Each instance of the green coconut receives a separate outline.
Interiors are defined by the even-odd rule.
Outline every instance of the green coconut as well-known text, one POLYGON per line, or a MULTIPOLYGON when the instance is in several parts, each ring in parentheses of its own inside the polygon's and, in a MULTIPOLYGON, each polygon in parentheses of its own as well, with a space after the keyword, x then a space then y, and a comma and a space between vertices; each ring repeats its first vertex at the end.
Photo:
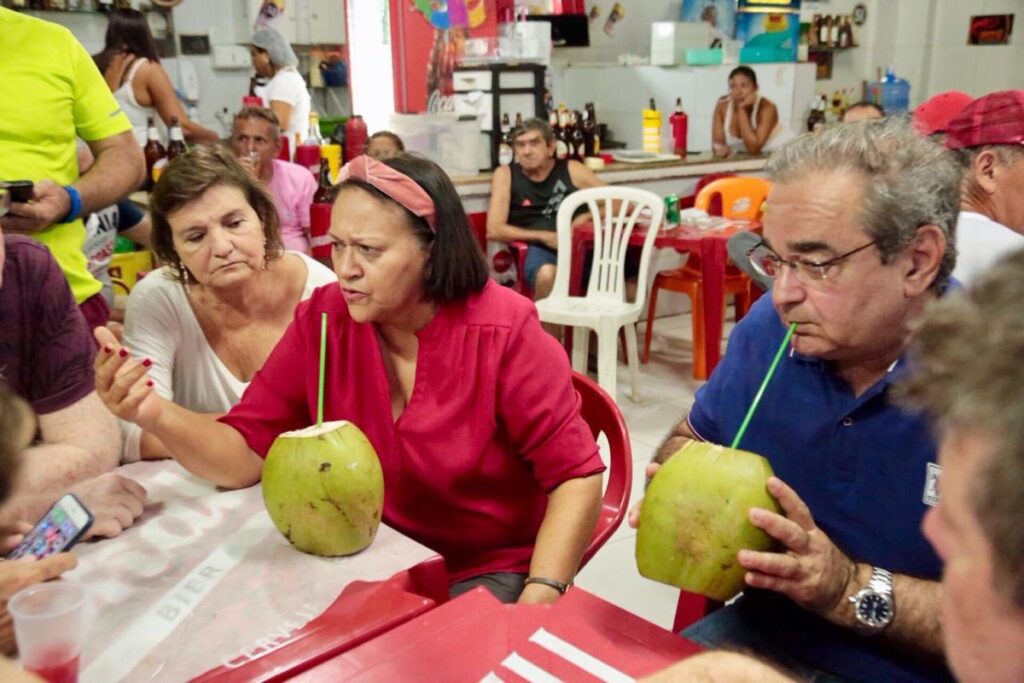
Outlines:
POLYGON ((750 523, 747 514, 753 506, 781 512, 779 505, 766 489, 766 481, 774 473, 767 460, 754 453, 691 440, 664 463, 650 483, 641 506, 636 543, 636 558, 640 575, 724 602, 743 590, 745 569, 738 563, 737 554, 742 549, 765 551, 776 545, 770 536, 750 523))
POLYGON ((363 432, 350 421, 338 421, 280 434, 271 447, 263 466, 262 489, 266 508, 277 529, 299 550, 319 556, 338 556, 354 554, 369 546, 377 532, 382 516, 384 489, 383 473, 375 450, 363 432))

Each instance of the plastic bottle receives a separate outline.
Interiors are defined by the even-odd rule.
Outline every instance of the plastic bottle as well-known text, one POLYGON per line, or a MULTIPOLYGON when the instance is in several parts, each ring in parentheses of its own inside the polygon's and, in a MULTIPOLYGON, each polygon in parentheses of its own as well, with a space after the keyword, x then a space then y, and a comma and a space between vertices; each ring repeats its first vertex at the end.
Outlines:
POLYGON ((327 234, 330 226, 332 186, 329 163, 327 159, 322 158, 319 163, 319 174, 318 187, 310 207, 310 236, 311 254, 313 258, 324 265, 331 267, 331 243, 327 234))
POLYGON ((657 110, 654 99, 652 97, 649 102, 649 108, 642 111, 642 148, 644 152, 658 154, 661 150, 661 113, 657 110))
POLYGON ((364 154, 367 141, 367 128, 365 123, 360 115, 354 115, 346 122, 345 129, 345 161, 348 162, 356 157, 364 154))
POLYGON ((672 129, 673 141, 673 152, 678 155, 685 157, 687 153, 688 121, 688 117, 682 108, 681 98, 677 98, 674 113, 670 116, 669 121, 672 129))

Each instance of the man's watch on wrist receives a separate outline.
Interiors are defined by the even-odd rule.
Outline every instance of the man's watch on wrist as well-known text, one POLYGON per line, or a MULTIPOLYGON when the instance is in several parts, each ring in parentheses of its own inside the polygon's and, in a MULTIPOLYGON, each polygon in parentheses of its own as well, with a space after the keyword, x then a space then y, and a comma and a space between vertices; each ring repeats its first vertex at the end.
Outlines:
POLYGON ((892 623, 895 615, 895 604, 893 596, 893 580, 892 575, 889 571, 873 566, 871 577, 866 587, 862 589, 849 599, 853 606, 857 624, 857 631, 865 635, 875 635, 881 632, 892 623))

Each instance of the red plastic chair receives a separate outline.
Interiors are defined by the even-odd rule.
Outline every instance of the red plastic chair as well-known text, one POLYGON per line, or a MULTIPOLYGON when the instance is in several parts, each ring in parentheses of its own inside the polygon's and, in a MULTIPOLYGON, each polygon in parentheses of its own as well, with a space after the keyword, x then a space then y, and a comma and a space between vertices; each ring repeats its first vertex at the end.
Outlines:
POLYGON ((516 290, 525 297, 532 299, 533 293, 531 288, 525 277, 525 264, 527 252, 529 245, 526 241, 516 241, 508 242, 508 248, 516 260, 517 270, 516 290))
POLYGON ((573 385, 581 398, 581 415, 589 426, 595 438, 604 433, 609 445, 610 452, 608 478, 597 525, 580 562, 580 569, 586 564, 621 524, 627 514, 632 480, 632 453, 627 428, 621 412, 616 404, 600 386, 582 374, 573 371, 573 385))

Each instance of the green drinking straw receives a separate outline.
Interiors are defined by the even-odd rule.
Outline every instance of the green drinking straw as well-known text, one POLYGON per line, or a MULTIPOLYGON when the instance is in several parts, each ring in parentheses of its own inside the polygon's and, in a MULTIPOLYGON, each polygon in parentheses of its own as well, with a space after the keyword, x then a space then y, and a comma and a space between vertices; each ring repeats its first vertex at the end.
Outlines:
POLYGON ((325 366, 328 314, 323 311, 321 319, 321 334, 320 345, 319 368, 318 394, 317 411, 317 427, 321 426, 323 422, 323 406, 324 400, 325 366))
POLYGON ((782 356, 788 345, 792 335, 797 327, 797 323, 792 323, 789 327, 779 348, 763 380, 730 447, 737 448, 749 424, 766 388, 772 377, 782 356))

